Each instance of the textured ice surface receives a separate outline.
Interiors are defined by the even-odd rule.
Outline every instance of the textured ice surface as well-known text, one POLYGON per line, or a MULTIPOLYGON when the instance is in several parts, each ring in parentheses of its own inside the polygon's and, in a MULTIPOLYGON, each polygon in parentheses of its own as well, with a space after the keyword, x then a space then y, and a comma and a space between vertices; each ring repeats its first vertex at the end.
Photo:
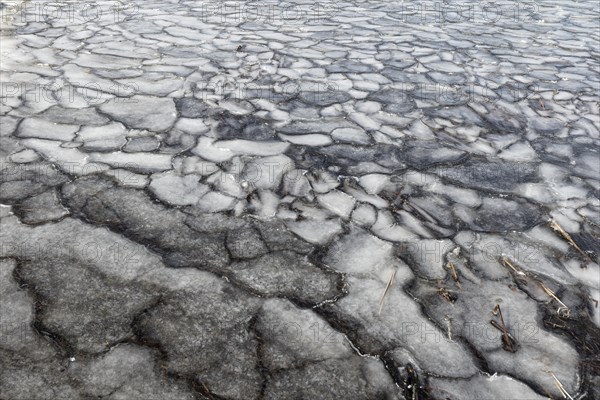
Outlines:
POLYGON ((365 399, 507 400, 600 398, 600 203, 598 2, 391 2, 213 2, 153 0, 138 2, 60 3, 44 1, 1 3, 0 184, 0 398, 13 400, 96 399, 127 400, 204 399, 365 399))

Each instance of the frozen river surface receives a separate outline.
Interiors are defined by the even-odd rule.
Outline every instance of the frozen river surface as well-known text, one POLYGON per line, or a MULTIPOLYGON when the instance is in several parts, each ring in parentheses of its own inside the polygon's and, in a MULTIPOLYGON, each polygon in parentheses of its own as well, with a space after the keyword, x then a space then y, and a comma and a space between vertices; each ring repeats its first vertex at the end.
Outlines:
POLYGON ((378 1, 218 2, 153 0, 124 3, 114 1, 53 3, 36 1, 2 2, 2 76, 0 158, 0 398, 8 400, 106 399, 149 400, 204 399, 440 399, 467 400, 600 399, 600 244, 599 4, 595 1, 485 2, 398 2, 378 1))

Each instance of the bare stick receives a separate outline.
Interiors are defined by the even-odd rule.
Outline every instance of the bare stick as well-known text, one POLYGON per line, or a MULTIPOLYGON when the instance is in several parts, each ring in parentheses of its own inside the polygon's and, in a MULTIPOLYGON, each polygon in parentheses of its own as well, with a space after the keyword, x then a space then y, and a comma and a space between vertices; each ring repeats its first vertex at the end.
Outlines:
POLYGON ((552 290, 542 283, 540 283, 541 286, 544 291, 561 306, 557 309, 557 314, 562 315, 563 315, 568 318, 570 314, 570 310, 569 309, 556 295, 552 290))
POLYGON ((555 374, 550 371, 545 371, 548 373, 552 376, 554 380, 556 385, 563 396, 565 398, 570 400, 574 400, 572 396, 569 394, 560 381, 555 375, 555 374))
POLYGON ((566 240, 579 252, 592 262, 594 262, 588 253, 584 252, 576 243, 571 237, 556 221, 550 219, 549 223, 551 228, 556 231, 566 240))
POLYGON ((500 258, 500 262, 505 266, 509 268, 515 273, 522 276, 526 274, 515 266, 512 263, 507 257, 503 256, 500 258))
POLYGON ((393 283, 395 278, 396 272, 396 270, 394 270, 391 275, 386 286, 383 294, 379 302, 379 308, 378 315, 382 314, 381 313, 385 297, 393 283))
POLYGON ((501 310, 500 306, 501 305, 497 304, 493 311, 494 316, 495 315, 499 315, 500 317, 502 329, 503 334, 505 342, 509 348, 510 352, 514 352, 513 346, 509 336, 501 310))
POLYGON ((461 286, 461 285, 459 281, 459 277, 457 272, 456 267, 452 262, 448 262, 447 267, 449 269, 450 269, 453 279, 460 290, 461 286))

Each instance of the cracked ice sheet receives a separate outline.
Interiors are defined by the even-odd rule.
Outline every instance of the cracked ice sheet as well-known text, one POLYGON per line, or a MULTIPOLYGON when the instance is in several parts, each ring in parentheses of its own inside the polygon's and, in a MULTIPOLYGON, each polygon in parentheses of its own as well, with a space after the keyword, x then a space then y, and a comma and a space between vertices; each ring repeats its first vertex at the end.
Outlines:
POLYGON ((1 397, 13 399, 298 399, 476 399, 599 398, 600 289, 599 114, 597 3, 495 3, 495 17, 477 1, 457 4, 368 2, 294 2, 294 16, 278 2, 224 4, 157 0, 141 3, 97 2, 94 15, 79 5, 48 2, 3 2, 0 119, 0 255, 1 397))

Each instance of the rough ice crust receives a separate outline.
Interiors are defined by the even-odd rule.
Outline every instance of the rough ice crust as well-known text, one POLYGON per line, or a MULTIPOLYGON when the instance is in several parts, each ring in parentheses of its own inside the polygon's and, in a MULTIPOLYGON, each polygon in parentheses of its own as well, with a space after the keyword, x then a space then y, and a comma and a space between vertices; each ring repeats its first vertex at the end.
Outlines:
POLYGON ((485 9, 481 2, 461 2, 462 14, 440 2, 297 2, 294 15, 275 2, 258 2, 263 18, 254 18, 249 2, 222 6, 208 2, 151 0, 131 5, 99 0, 99 13, 81 7, 42 19, 44 0, 14 13, 14 3, 3 5, 2 34, 0 125, 0 398, 20 400, 78 399, 145 400, 182 399, 448 399, 500 400, 556 398, 600 398, 600 266, 599 140, 598 5, 595 1, 527 3, 500 1, 485 9))

